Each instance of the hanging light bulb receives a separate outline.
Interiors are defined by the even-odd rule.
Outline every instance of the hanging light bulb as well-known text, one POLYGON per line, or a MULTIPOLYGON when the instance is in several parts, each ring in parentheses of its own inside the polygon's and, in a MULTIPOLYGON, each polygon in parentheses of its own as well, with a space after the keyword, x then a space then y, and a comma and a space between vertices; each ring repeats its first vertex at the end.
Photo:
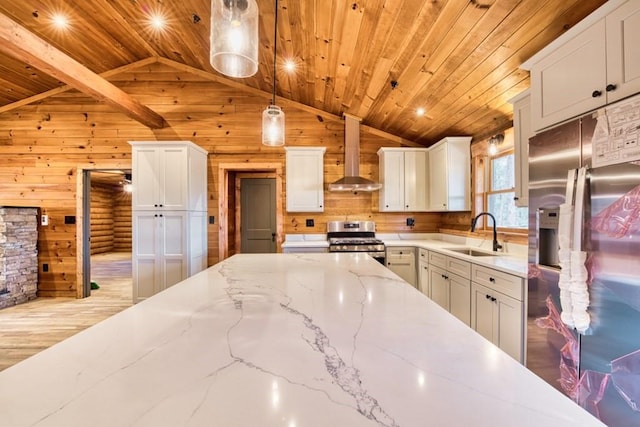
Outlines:
POLYGON ((262 119, 262 144, 269 146, 282 146, 285 142, 284 134, 285 126, 285 115, 281 108, 272 104, 267 107, 263 112, 262 119))
POLYGON ((496 142, 492 137, 489 142, 488 152, 490 156, 495 156, 493 155, 497 154, 497 146, 496 142))
POLYGON ((269 146, 282 146, 285 142, 285 115, 281 108, 275 105, 276 93, 276 68, 277 34, 278 0, 276 0, 275 5, 274 37, 273 86, 272 99, 271 104, 264 111, 262 117, 262 144, 269 146))
POLYGON ((211 5, 210 61, 211 65, 219 72, 230 77, 243 78, 252 76, 257 72, 258 66, 258 8, 255 0, 212 0, 211 5))
POLYGON ((498 134, 493 136, 489 139, 488 152, 489 155, 492 156, 496 155, 498 151, 498 147, 504 140, 504 134, 498 134))

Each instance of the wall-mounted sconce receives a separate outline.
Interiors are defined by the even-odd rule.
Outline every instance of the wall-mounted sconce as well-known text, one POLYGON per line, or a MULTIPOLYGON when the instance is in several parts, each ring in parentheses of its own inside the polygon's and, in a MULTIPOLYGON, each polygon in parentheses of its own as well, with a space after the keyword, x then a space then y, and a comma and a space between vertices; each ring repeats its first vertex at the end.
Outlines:
POLYGON ((124 177, 123 182, 123 191, 130 193, 133 191, 132 179, 132 175, 127 173, 124 177))
POLYGON ((503 143, 504 139, 504 134, 499 134, 492 136, 489 140, 488 152, 490 156, 493 156, 497 154, 498 150, 498 146, 503 143))

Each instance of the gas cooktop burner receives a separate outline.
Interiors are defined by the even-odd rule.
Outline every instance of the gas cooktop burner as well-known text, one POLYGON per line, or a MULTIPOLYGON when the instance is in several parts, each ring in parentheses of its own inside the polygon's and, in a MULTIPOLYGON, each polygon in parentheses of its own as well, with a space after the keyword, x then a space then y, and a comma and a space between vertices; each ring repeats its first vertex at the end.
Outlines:
POLYGON ((328 230, 327 235, 329 243, 329 252, 365 252, 377 259, 384 260, 385 244, 379 239, 375 238, 375 223, 371 221, 332 221, 328 223, 328 230))
POLYGON ((374 238, 363 238, 355 237, 351 238, 347 237, 342 237, 338 238, 329 238, 330 245, 365 245, 380 244, 384 244, 381 240, 374 238))

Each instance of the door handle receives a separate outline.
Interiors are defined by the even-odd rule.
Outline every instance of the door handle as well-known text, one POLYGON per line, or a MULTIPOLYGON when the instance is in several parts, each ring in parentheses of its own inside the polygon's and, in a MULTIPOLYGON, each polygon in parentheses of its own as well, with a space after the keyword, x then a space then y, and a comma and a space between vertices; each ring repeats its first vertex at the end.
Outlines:
POLYGON ((272 233, 271 236, 272 238, 272 242, 275 242, 275 239, 276 233, 272 233))

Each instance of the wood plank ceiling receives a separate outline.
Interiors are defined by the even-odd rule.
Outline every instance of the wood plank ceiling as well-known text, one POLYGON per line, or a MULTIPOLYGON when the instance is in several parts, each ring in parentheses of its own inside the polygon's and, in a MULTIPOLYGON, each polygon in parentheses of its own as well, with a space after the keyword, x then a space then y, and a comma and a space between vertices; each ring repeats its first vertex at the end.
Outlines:
MULTIPOLYGON (((276 95, 336 115, 348 113, 362 118, 364 124, 428 146, 447 134, 484 136, 508 126, 513 114, 508 99, 530 86, 528 73, 518 69, 519 65, 602 4, 604 0, 279 0, 276 95), (296 72, 286 73, 283 66, 286 59, 297 63, 296 72), (417 108, 425 108, 426 115, 416 115, 417 108)), ((1 13, 97 74, 152 57, 162 57, 215 74, 209 63, 210 0, 0 0, 1 13), (65 30, 56 29, 51 22, 56 13, 66 13, 70 23, 65 30), (163 31, 154 30, 149 19, 156 14, 164 16, 168 24, 163 31)), ((15 56, 0 53, 0 111, 7 111, 20 105, 27 99, 65 84, 15 56)), ((260 12, 260 45, 258 74, 237 82, 270 94, 273 86, 274 0, 257 0, 260 12)), ((8 51, 9 47, 0 43, 0 51, 8 51)))

